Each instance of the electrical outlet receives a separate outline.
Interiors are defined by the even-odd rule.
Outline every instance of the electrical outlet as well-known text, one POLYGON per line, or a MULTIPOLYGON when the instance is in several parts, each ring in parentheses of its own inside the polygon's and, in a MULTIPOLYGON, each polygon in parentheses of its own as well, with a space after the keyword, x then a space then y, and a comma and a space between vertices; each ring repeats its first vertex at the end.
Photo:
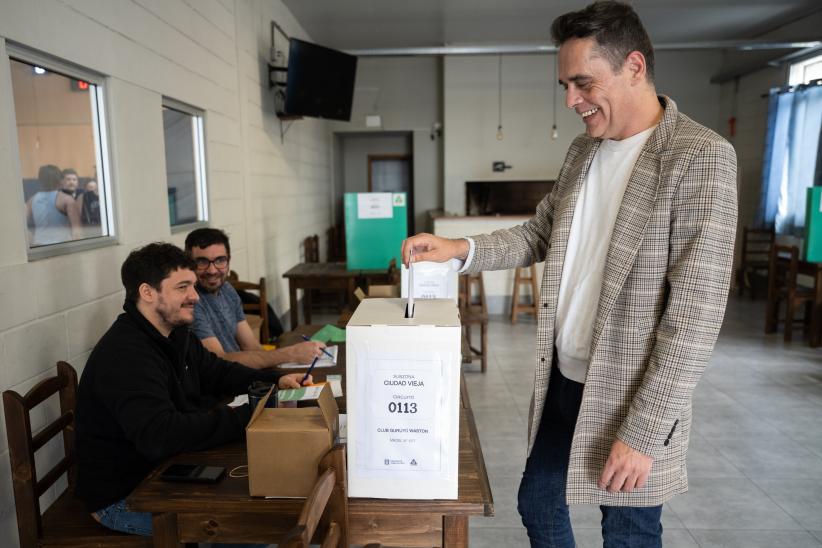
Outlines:
POLYGON ((512 166, 507 164, 503 161, 494 161, 492 164, 492 168, 494 172, 503 172, 508 169, 512 169, 512 166))

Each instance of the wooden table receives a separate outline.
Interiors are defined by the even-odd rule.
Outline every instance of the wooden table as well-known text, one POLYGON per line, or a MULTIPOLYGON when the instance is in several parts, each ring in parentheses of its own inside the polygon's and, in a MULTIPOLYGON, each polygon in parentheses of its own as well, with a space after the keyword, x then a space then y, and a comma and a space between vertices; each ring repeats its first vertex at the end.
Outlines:
MULTIPOLYGON (((291 328, 294 329, 298 324, 298 309, 297 290, 324 289, 336 289, 345 293, 347 306, 353 309, 354 299, 354 291, 358 283, 362 284, 365 290, 372 283, 381 281, 388 276, 388 266, 384 269, 365 270, 361 269, 348 270, 345 262, 317 263, 299 263, 282 275, 289 281, 289 296, 291 328)), ((306 324, 311 324, 310 299, 304 299, 303 316, 306 324)))
MULTIPOLYGON (((822 263, 809 262, 800 258, 797 261, 797 273, 810 277, 813 281, 813 300, 810 311, 809 342, 810 347, 818 347, 822 342, 822 263)), ((769 281, 768 302, 766 312, 766 333, 776 331, 777 321, 779 312, 774 301, 776 298, 774 293, 778 277, 778 273, 772 270, 775 268, 789 269, 791 255, 787 253, 779 253, 775 264, 769 264, 769 281)), ((798 249, 794 248, 791 252, 797 256, 801 256, 798 249)))
MULTIPOLYGON (((304 499, 267 499, 250 497, 247 478, 226 477, 217 485, 204 485, 162 482, 158 478, 159 472, 172 462, 190 462, 222 466, 229 470, 247 463, 245 442, 238 442, 204 451, 178 455, 159 466, 127 498, 129 510, 153 513, 154 547, 177 547, 184 542, 276 542, 295 523, 304 499)), ((381 543, 392 546, 460 548, 468 546, 469 516, 493 516, 493 501, 478 435, 463 378, 461 390, 458 499, 425 501, 349 498, 350 543, 355 544, 381 543)), ((315 371, 315 378, 322 380, 326 374, 344 371, 344 345, 341 344, 339 366, 315 371)), ((312 331, 316 326, 306 326, 299 331, 312 331)))

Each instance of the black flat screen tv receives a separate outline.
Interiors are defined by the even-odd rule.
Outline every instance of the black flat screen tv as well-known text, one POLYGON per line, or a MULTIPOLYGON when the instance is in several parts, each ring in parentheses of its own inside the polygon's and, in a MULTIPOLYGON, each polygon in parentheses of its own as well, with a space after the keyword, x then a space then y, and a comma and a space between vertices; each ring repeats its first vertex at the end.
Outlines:
POLYGON ((289 42, 289 53, 284 110, 286 115, 294 115, 350 121, 356 71, 357 57, 335 50, 297 39, 292 38, 289 42))

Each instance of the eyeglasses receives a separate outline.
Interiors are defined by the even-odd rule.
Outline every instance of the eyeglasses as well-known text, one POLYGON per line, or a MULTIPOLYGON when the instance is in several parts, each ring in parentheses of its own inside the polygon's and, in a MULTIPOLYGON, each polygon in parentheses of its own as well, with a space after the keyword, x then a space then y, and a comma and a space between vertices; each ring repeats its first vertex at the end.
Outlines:
POLYGON ((229 257, 225 256, 220 256, 212 260, 210 260, 204 257, 199 257, 194 259, 194 261, 198 270, 206 270, 213 264, 216 268, 221 270, 227 267, 229 261, 229 257))

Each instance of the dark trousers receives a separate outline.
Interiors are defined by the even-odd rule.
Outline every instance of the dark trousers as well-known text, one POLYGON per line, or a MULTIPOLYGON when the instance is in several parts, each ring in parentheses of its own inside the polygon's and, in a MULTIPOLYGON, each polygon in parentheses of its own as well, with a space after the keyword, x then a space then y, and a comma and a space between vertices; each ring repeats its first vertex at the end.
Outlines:
MULTIPOLYGON (((549 386, 540 426, 533 449, 527 460, 518 495, 518 509, 528 533, 532 548, 573 548, 575 544, 566 497, 566 483, 572 437, 580 407, 584 385, 565 378, 560 372, 554 359, 549 386)), ((630 507, 600 506, 602 514, 602 532, 605 548, 662 548, 661 506, 649 507, 630 507)))

